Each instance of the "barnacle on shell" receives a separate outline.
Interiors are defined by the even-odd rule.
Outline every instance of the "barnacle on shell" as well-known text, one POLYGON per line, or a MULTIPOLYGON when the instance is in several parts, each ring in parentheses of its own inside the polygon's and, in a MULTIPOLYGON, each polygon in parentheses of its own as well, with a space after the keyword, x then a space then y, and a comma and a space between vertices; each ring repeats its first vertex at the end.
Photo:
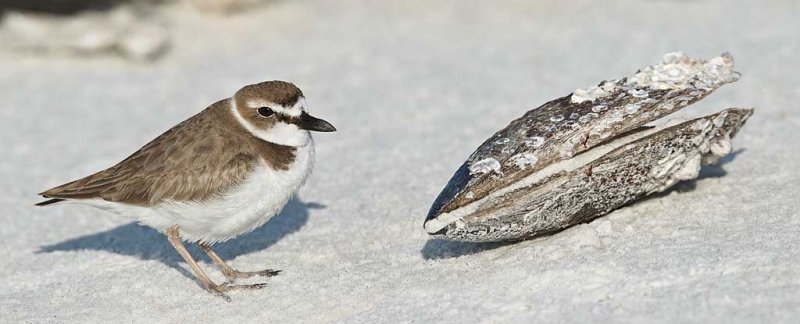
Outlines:
POLYGON ((604 81, 595 86, 576 90, 572 94, 556 99, 526 113, 483 143, 459 168, 434 202, 424 223, 425 230, 432 235, 454 240, 469 241, 497 241, 522 239, 556 231, 603 215, 621 206, 650 194, 665 190, 679 181, 696 178, 701 164, 713 163, 731 151, 731 139, 752 113, 752 109, 727 109, 715 114, 683 122, 672 122, 659 126, 644 126, 704 98, 722 85, 737 81, 740 73, 733 71, 733 57, 726 53, 709 60, 691 58, 681 53, 668 53, 658 64, 647 67, 628 77, 604 81))

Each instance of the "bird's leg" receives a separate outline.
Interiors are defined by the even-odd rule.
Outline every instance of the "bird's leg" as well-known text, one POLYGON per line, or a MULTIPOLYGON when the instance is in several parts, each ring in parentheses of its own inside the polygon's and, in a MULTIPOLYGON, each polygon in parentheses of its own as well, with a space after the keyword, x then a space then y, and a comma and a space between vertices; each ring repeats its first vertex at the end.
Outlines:
POLYGON ((264 283, 248 285, 229 285, 227 284, 219 285, 213 282, 200 268, 183 244, 179 234, 179 230, 178 226, 173 226, 167 230, 167 237, 169 241, 176 250, 184 259, 189 265, 195 274, 208 291, 214 294, 222 297, 229 301, 231 299, 225 295, 224 292, 237 289, 258 289, 263 287, 267 284, 264 283))
POLYGON ((281 270, 275 270, 269 269, 258 271, 247 272, 235 270, 224 262, 211 248, 208 244, 204 243, 200 243, 198 244, 217 266, 219 266, 224 275, 230 280, 233 280, 241 278, 249 278, 255 276, 265 276, 269 277, 278 275, 281 270))

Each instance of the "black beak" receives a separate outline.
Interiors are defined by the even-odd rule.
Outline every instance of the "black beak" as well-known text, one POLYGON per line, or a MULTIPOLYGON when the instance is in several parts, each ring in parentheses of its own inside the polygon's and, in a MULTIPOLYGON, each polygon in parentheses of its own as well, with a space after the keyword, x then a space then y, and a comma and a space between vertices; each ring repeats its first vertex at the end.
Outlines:
POLYGON ((293 122, 298 128, 311 131, 326 132, 332 132, 336 131, 336 128, 328 122, 324 120, 314 117, 310 115, 303 111, 298 121, 293 122))

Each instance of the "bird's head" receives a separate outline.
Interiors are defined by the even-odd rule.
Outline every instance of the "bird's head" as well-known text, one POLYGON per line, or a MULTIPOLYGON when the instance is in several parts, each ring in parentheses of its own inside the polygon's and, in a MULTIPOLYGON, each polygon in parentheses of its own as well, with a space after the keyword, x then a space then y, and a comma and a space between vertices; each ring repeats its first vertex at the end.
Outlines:
POLYGON ((232 99, 234 112, 239 120, 254 135, 266 141, 276 144, 297 147, 306 145, 310 138, 309 131, 330 132, 336 131, 335 127, 326 121, 309 115, 306 111, 306 103, 305 98, 301 90, 291 83, 282 81, 267 81, 246 86, 236 92, 232 99))

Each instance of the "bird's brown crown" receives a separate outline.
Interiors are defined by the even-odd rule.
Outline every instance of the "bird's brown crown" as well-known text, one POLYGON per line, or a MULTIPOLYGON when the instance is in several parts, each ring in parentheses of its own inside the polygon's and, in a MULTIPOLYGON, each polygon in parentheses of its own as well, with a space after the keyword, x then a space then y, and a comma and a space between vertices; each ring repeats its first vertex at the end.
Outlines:
POLYGON ((260 99, 287 107, 294 105, 300 97, 304 97, 302 91, 292 83, 274 80, 276 81, 268 81, 246 86, 237 91, 234 97, 236 101, 244 102, 250 99, 260 99))

